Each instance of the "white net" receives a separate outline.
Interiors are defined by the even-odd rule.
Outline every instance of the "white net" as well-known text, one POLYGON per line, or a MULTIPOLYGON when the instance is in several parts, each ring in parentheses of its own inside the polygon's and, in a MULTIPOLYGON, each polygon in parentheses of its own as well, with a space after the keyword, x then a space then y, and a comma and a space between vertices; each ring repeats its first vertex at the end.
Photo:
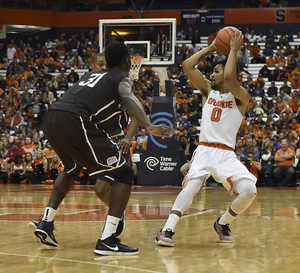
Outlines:
POLYGON ((139 73, 142 63, 141 63, 144 58, 143 56, 131 56, 131 70, 129 72, 129 76, 134 80, 138 80, 139 78, 139 73))

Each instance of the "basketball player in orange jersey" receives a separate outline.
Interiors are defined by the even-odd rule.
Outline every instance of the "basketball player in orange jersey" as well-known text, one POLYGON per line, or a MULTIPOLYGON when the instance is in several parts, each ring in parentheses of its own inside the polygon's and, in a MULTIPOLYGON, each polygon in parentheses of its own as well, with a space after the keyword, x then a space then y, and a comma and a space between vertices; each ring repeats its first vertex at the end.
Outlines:
POLYGON ((211 76, 211 82, 205 79, 200 71, 195 68, 199 61, 208 55, 218 50, 215 41, 208 47, 194 54, 183 63, 183 69, 186 74, 195 87, 202 92, 203 106, 200 140, 199 144, 193 155, 190 168, 183 181, 183 188, 177 197, 173 205, 172 210, 164 227, 157 235, 155 240, 159 245, 170 246, 174 245, 172 238, 174 234, 175 227, 183 213, 187 210, 192 203, 193 199, 205 182, 208 177, 211 176, 228 190, 229 195, 235 194, 236 196, 227 212, 215 222, 213 226, 219 237, 221 242, 233 242, 234 240, 230 233, 229 224, 240 214, 250 206, 256 195, 256 179, 237 158, 234 152, 236 135, 243 119, 250 96, 246 90, 240 86, 237 80, 237 53, 241 48, 241 41, 244 37, 240 32, 236 32, 233 38, 231 34, 230 49, 228 59, 217 64, 211 76))

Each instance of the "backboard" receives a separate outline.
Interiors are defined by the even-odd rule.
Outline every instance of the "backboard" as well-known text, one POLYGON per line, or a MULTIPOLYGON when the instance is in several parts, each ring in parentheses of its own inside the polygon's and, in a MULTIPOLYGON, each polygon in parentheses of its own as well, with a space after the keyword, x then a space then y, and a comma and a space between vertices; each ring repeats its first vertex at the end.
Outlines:
POLYGON ((176 18, 146 18, 144 19, 117 19, 99 20, 99 44, 100 52, 104 52, 105 47, 112 41, 117 40, 123 41, 128 47, 131 55, 135 55, 144 56, 144 60, 142 62, 142 66, 150 66, 154 67, 159 66, 170 66, 175 63, 176 29, 176 18))

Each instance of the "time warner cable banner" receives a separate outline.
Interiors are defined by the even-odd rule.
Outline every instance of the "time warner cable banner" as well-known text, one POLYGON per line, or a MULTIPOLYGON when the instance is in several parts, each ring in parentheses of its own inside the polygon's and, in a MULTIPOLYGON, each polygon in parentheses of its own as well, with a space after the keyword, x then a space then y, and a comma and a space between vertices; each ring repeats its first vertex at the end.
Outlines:
POLYGON ((181 25, 189 25, 198 24, 196 25, 203 24, 224 24, 224 10, 194 10, 190 11, 182 11, 181 14, 181 25))
MULTIPOLYGON (((153 135, 149 134, 147 146, 147 150, 143 152, 139 166, 137 181, 137 184, 142 185, 181 185, 183 177, 180 171, 181 166, 186 162, 182 151, 178 151, 177 137, 174 135, 170 138, 153 137, 153 135)), ((166 82, 166 96, 158 96, 159 90, 159 83, 157 80, 154 84, 154 94, 152 107, 151 122, 155 125, 163 124, 174 128, 174 113, 172 91, 172 82, 168 80, 166 82), (155 91, 157 92, 155 96, 155 91)))

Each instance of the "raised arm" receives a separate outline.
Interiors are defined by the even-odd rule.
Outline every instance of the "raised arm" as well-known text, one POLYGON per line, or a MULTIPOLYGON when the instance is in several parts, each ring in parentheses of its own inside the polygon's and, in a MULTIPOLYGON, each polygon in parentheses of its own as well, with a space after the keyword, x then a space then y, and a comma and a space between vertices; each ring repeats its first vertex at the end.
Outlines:
POLYGON ((211 45, 206 48, 201 50, 198 52, 194 54, 183 62, 182 66, 183 70, 194 86, 201 92, 203 96, 207 97, 209 93, 211 90, 211 83, 203 77, 202 73, 197 69, 195 67, 197 64, 207 56, 211 54, 215 51, 216 51, 215 40, 211 45))
POLYGON ((237 80, 237 53, 241 48, 241 44, 243 37, 244 36, 240 33, 235 33, 235 36, 232 36, 230 32, 229 33, 231 37, 230 46, 230 51, 224 72, 224 80, 226 85, 235 98, 237 99, 245 106, 247 105, 251 97, 249 93, 248 93, 246 89, 240 86, 237 80))
POLYGON ((170 137, 172 136, 170 132, 176 133, 176 131, 170 127, 169 126, 161 125, 152 125, 143 108, 141 104, 136 97, 132 94, 131 89, 132 88, 131 84, 131 80, 128 78, 124 78, 119 84, 118 93, 125 106, 132 115, 134 117, 141 123, 142 123, 146 130, 150 133, 156 136, 160 136, 163 137, 165 136, 170 137))

